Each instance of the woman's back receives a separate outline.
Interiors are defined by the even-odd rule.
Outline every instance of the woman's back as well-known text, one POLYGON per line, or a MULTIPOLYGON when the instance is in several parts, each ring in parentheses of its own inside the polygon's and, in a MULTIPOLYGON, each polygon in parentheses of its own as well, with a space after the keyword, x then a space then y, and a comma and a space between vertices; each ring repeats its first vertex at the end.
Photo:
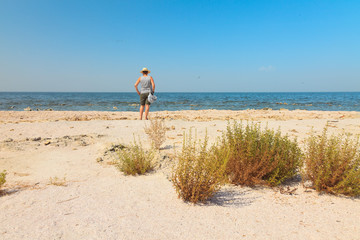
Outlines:
POLYGON ((140 80, 141 86, 141 93, 148 93, 152 92, 151 77, 149 76, 142 76, 140 80))

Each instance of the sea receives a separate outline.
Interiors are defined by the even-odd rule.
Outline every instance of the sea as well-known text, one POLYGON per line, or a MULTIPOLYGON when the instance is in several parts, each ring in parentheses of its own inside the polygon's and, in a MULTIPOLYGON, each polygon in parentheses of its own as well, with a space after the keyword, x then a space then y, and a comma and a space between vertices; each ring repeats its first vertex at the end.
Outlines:
MULTIPOLYGON (((283 109, 294 110, 298 109, 305 110, 344 111, 360 111, 360 92, 190 92, 156 92, 157 101, 151 105, 151 111, 201 110, 207 109, 222 110, 270 109, 277 110, 283 109)), ((0 110, 7 111, 42 110, 67 111, 138 111, 139 107, 139 97, 136 93, 124 92, 0 92, 0 110)))

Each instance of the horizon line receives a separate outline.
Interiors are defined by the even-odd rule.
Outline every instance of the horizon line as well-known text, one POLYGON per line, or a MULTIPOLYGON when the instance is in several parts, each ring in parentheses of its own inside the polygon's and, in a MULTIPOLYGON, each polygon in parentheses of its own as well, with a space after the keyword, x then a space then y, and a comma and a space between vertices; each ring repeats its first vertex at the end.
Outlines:
MULTIPOLYGON (((360 91, 238 91, 240 92, 234 91, 218 91, 220 92, 214 91, 164 91, 157 91, 154 93, 360 93, 360 91)), ((0 93, 133 93, 138 94, 134 91, 0 91, 0 93)))

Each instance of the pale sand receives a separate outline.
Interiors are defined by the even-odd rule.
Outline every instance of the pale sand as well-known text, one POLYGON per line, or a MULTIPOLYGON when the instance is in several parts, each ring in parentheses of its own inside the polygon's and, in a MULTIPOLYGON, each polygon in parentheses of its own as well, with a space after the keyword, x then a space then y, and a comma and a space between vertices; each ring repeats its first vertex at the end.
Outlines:
POLYGON ((127 144, 133 139, 133 135, 141 137, 144 147, 149 147, 143 127, 146 121, 134 121, 139 113, 119 112, 0 112, 0 170, 6 169, 8 173, 7 182, 0 200, 0 239, 360 239, 360 198, 337 197, 305 190, 300 183, 295 181, 291 183, 290 189, 297 188, 294 195, 282 194, 279 189, 261 188, 254 189, 227 185, 206 204, 194 205, 185 203, 179 199, 168 177, 172 159, 162 157, 166 155, 172 156, 175 151, 180 151, 183 133, 195 129, 200 140, 207 132, 211 142, 221 135, 227 124, 227 119, 252 120, 275 129, 281 128, 282 133, 298 138, 301 145, 312 130, 319 134, 325 125, 329 123, 329 131, 334 134, 349 132, 355 136, 360 134, 360 112, 353 112, 267 111, 263 110, 229 111, 201 111, 160 112, 151 114, 165 119, 166 124, 170 129, 167 133, 167 139, 159 157, 160 161, 157 170, 145 176, 130 177, 125 176, 108 163, 112 157, 103 155, 112 143, 127 144), (50 177, 66 178, 66 186, 49 185, 50 177), (98 162, 100 156, 104 161, 98 162))

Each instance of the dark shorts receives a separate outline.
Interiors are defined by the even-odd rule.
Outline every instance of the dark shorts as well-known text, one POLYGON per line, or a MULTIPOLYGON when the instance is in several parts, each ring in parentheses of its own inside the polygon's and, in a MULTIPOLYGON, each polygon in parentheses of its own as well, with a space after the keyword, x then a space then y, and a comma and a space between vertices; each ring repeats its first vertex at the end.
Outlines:
POLYGON ((148 100, 148 95, 151 93, 143 93, 141 94, 140 95, 140 105, 144 106, 146 103, 146 105, 150 105, 151 104, 148 100))

